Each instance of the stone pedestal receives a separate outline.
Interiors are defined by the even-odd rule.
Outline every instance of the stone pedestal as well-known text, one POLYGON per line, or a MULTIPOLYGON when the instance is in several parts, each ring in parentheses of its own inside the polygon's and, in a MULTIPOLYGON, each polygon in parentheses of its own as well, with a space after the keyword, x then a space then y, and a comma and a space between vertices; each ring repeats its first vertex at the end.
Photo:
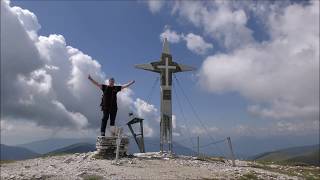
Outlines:
MULTIPOLYGON (((116 151, 117 145, 116 143, 117 137, 112 137, 98 136, 96 142, 96 146, 97 152, 96 157, 106 159, 112 159, 116 157, 116 151)), ((129 139, 128 137, 125 137, 121 138, 119 153, 119 157, 123 157, 127 155, 128 147, 129 143, 129 139)))

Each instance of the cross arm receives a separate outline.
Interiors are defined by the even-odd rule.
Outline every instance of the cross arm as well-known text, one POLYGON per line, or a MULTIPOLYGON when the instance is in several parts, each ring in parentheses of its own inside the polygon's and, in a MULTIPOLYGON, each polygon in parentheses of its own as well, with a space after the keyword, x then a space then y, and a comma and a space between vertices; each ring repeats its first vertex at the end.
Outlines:
POLYGON ((182 64, 178 64, 177 67, 178 65, 177 70, 177 72, 192 71, 193 71, 197 68, 194 68, 194 67, 182 64))
POLYGON ((149 64, 138 64, 134 65, 135 67, 136 68, 150 71, 155 72, 159 72, 159 70, 154 67, 151 63, 147 63, 149 64))

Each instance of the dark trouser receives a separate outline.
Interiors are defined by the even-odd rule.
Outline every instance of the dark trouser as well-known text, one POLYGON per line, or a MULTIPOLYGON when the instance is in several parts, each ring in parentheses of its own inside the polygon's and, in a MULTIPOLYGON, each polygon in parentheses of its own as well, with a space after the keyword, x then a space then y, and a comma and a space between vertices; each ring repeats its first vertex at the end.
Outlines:
POLYGON ((103 133, 104 135, 106 127, 108 119, 109 119, 109 115, 110 117, 110 126, 114 126, 115 125, 115 121, 117 112, 117 109, 113 109, 109 110, 103 110, 103 116, 101 126, 101 133, 103 133))

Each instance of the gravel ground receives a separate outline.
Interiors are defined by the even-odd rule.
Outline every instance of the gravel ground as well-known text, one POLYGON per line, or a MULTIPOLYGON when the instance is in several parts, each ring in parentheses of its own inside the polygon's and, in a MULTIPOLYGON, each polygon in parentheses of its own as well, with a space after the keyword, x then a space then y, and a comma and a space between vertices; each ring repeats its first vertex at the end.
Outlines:
POLYGON ((1 179, 76 179, 238 179, 242 177, 253 175, 259 179, 298 179, 297 177, 293 177, 257 168, 250 167, 246 161, 236 161, 237 166, 233 168, 230 162, 212 161, 207 161, 199 160, 195 157, 183 156, 169 157, 165 156, 161 156, 157 153, 136 154, 131 158, 123 158, 117 161, 97 159, 94 158, 94 151, 87 153, 79 153, 66 155, 46 157, 14 162, 10 163, 1 164, 1 179))

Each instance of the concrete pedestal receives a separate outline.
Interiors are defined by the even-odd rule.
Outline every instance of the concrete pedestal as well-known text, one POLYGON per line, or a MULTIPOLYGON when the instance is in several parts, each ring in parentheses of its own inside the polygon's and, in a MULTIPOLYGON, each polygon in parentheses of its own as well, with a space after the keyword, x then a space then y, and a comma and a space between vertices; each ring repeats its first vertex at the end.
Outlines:
MULTIPOLYGON (((116 157, 116 151, 117 145, 116 143, 117 137, 112 137, 98 136, 96 142, 96 146, 97 152, 96 157, 104 159, 112 159, 116 157)), ((123 157, 127 155, 128 148, 129 142, 129 138, 125 137, 121 138, 119 153, 119 157, 123 157)))

